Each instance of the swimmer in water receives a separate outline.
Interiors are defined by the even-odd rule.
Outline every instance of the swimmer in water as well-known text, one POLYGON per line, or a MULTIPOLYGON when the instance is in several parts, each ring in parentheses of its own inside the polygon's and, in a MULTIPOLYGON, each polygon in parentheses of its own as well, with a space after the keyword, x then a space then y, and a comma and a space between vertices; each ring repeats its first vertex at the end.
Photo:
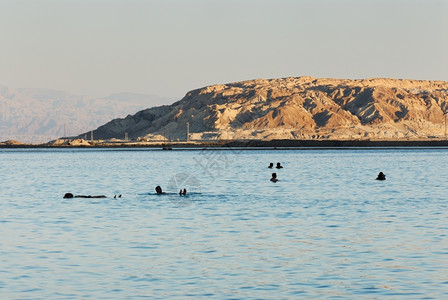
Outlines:
POLYGON ((270 181, 275 182, 279 181, 277 178, 277 174, 276 173, 272 173, 272 179, 271 177, 270 181))
POLYGON ((272 169, 273 167, 273 163, 271 162, 268 167, 268 168, 272 169))
POLYGON ((87 195, 74 195, 71 193, 66 193, 63 198, 65 199, 78 198, 108 198, 104 195, 99 195, 95 196, 87 195))
POLYGON ((156 186, 155 190, 157 194, 163 194, 162 189, 160 186, 156 186))
POLYGON ((386 180, 386 177, 384 173, 383 172, 379 172, 378 176, 377 176, 376 180, 386 180))
POLYGON ((276 168, 279 169, 283 168, 283 166, 281 166, 280 162, 277 162, 276 168))
POLYGON ((183 191, 182 188, 179 192, 179 195, 186 195, 187 191, 184 187, 183 191))

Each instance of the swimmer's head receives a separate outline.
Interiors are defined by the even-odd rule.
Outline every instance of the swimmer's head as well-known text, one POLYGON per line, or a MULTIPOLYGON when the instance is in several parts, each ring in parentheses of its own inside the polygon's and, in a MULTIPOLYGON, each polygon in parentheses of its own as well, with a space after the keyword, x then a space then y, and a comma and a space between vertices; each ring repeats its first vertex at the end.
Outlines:
POLYGON ((160 186, 156 186, 156 188, 155 189, 157 194, 162 194, 162 188, 160 186))

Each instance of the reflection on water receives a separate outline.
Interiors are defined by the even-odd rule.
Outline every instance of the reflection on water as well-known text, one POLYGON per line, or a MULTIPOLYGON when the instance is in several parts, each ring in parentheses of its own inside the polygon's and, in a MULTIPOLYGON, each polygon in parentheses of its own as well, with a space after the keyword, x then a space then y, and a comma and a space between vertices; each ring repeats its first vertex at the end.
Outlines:
POLYGON ((426 149, 259 151, 199 151, 87 150, 0 150, 0 299, 66 299, 213 298, 232 299, 326 298, 427 298, 442 299, 448 297, 448 255, 447 230, 448 150, 426 149), (108 195, 106 199, 61 199, 67 191, 75 194, 108 195), (266 168, 271 163, 281 162, 284 168, 279 170, 266 168), (380 170, 386 174, 387 181, 374 180, 380 170), (161 185, 166 194, 155 195, 155 185, 161 185), (276 172, 280 181, 276 183, 269 182, 272 172, 276 172), (181 187, 187 187, 188 195, 180 197, 177 193, 181 187), (112 198, 121 193, 123 198, 112 198))

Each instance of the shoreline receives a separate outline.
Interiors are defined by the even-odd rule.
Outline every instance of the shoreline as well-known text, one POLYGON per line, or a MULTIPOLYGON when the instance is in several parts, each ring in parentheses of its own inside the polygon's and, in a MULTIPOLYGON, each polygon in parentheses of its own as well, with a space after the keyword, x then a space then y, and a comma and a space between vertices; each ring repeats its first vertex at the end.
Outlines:
POLYGON ((164 143, 158 142, 116 142, 112 143, 104 142, 95 142, 89 145, 62 145, 40 144, 12 144, 0 143, 0 148, 7 149, 43 149, 47 148, 52 149, 76 149, 80 148, 87 149, 92 148, 96 149, 131 148, 162 148, 162 150, 185 149, 231 149, 235 148, 240 149, 282 149, 325 148, 337 149, 340 148, 397 148, 420 147, 448 147, 448 140, 443 140, 439 139, 435 140, 421 139, 423 140, 271 140, 267 141, 257 140, 214 141, 176 142, 168 142, 164 143))

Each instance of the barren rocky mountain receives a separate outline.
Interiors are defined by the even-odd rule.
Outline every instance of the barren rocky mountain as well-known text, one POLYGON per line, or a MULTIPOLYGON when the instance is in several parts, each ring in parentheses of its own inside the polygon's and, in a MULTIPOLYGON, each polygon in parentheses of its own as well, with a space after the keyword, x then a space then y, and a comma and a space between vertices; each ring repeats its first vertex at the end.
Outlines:
POLYGON ((94 131, 94 137, 100 139, 123 138, 126 132, 130 138, 145 137, 149 139, 162 136, 174 139, 186 140, 188 122, 191 139, 386 139, 443 137, 445 133, 445 113, 448 109, 448 82, 392 79, 383 79, 379 78, 358 80, 318 79, 311 77, 299 77, 266 80, 262 79, 210 86, 188 92, 184 98, 171 105, 150 108, 124 118, 113 120, 94 131))
POLYGON ((76 135, 96 127, 114 118, 138 111, 142 109, 168 102, 170 100, 155 96, 125 93, 117 94, 102 98, 97 98, 74 95, 66 92, 43 89, 13 89, 0 86, 0 141, 15 139, 25 142, 40 142, 45 141, 66 135, 76 135))

